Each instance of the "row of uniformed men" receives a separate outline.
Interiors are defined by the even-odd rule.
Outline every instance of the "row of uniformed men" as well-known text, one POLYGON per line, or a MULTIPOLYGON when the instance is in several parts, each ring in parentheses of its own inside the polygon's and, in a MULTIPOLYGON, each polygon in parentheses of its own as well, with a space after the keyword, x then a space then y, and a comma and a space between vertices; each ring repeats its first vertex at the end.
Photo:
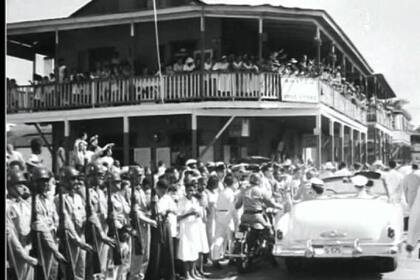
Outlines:
POLYGON ((13 279, 43 279, 101 279, 111 277, 115 279, 126 279, 128 273, 130 279, 142 279, 147 266, 150 231, 149 225, 156 227, 156 222, 145 214, 150 208, 150 202, 141 186, 142 169, 138 166, 130 166, 129 175, 132 186, 130 194, 131 199, 127 199, 121 188, 121 179, 119 173, 108 172, 102 165, 88 165, 84 176, 70 166, 61 170, 60 179, 58 183, 50 171, 42 167, 33 168, 28 181, 26 174, 18 170, 10 170, 8 175, 6 209, 6 226, 8 253, 8 278, 13 279), (131 227, 135 224, 136 228, 131 227))

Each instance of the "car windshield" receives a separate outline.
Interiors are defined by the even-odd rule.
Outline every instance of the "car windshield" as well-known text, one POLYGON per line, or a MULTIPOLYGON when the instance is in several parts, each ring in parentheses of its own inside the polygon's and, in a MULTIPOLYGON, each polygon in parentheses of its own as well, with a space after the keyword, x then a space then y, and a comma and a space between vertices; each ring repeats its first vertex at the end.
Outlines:
MULTIPOLYGON (((358 190, 351 181, 349 177, 336 177, 334 178, 328 178, 324 179, 325 185, 325 190, 331 190, 335 194, 357 194, 358 190)), ((384 186, 383 180, 379 178, 380 179, 369 179, 369 185, 373 185, 371 187, 367 187, 370 191, 371 194, 378 195, 387 195, 385 184, 384 186)))

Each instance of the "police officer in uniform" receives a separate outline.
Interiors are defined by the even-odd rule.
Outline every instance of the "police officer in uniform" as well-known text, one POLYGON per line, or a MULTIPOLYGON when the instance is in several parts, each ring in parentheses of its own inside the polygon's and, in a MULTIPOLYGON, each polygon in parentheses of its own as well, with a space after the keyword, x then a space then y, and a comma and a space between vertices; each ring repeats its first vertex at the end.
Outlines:
POLYGON ((130 242, 129 238, 127 235, 128 220, 130 211, 130 206, 121 187, 121 178, 119 172, 109 172, 106 176, 106 184, 110 184, 108 196, 110 196, 111 204, 107 207, 113 207, 107 211, 112 211, 112 222, 118 232, 119 239, 115 241, 120 244, 118 244, 115 250, 110 251, 107 267, 113 267, 112 275, 113 279, 125 279, 128 273, 129 268, 130 256, 129 246, 130 242), (115 251, 120 247, 121 260, 122 264, 116 266, 113 261, 115 251))
POLYGON ((31 248, 31 240, 30 236, 31 228, 31 202, 29 189, 26 185, 27 181, 22 171, 18 171, 12 170, 9 175, 7 187, 8 191, 8 197, 6 201, 6 228, 9 252, 9 260, 11 265, 11 269, 13 269, 18 280, 29 280, 34 279, 34 273, 33 266, 37 265, 38 260, 30 256, 29 252, 31 248))
POLYGON ((284 207, 276 201, 267 194, 267 192, 263 190, 261 179, 261 175, 257 173, 253 173, 250 177, 250 185, 245 189, 238 195, 237 200, 235 207, 238 209, 242 206, 244 211, 240 222, 252 225, 259 224, 263 225, 266 228, 271 228, 271 226, 267 219, 264 217, 263 212, 264 208, 269 207, 280 209, 284 207))
MULTIPOLYGON (((86 218, 94 225, 96 232, 96 247, 99 258, 101 274, 105 275, 106 271, 107 255, 109 246, 114 247, 115 245, 115 241, 107 236, 107 227, 106 223, 107 207, 107 199, 103 190, 104 180, 106 169, 103 165, 97 164, 88 164, 86 171, 86 175, 87 185, 84 187, 89 188, 89 195, 91 211, 91 216, 86 218)), ((87 254, 86 259, 86 279, 92 279, 93 275, 93 266, 89 266, 92 262, 92 254, 87 254)))
MULTIPOLYGON (((156 227, 156 222, 146 216, 151 213, 149 212, 150 206, 145 192, 141 186, 141 181, 143 173, 140 166, 130 166, 129 171, 129 178, 132 185, 130 192, 130 198, 131 196, 131 192, 134 188, 135 207, 130 204, 130 207, 134 208, 138 220, 140 233, 139 232, 140 239, 141 237, 142 252, 136 252, 134 242, 136 242, 135 238, 132 238, 131 252, 130 273, 129 279, 143 279, 149 260, 150 238, 150 230, 149 225, 156 227)), ((137 231, 139 229, 133 229, 137 231)))
POLYGON ((58 262, 66 262, 65 257, 60 253, 56 236, 58 225, 58 214, 54 202, 51 198, 50 194, 51 184, 50 186, 51 172, 43 167, 34 167, 32 171, 32 191, 35 192, 35 213, 31 213, 37 218, 32 220, 32 229, 41 233, 41 247, 39 248, 43 253, 43 260, 38 260, 45 268, 47 279, 56 279, 58 270, 58 262))
POLYGON ((82 196, 79 192, 80 183, 79 178, 79 173, 75 168, 68 166, 62 170, 62 186, 64 206, 64 212, 67 219, 67 223, 71 229, 69 232, 69 247, 73 261, 75 277, 77 279, 85 279, 86 255, 86 250, 93 250, 91 246, 85 243, 84 230, 86 219, 85 202, 82 196))

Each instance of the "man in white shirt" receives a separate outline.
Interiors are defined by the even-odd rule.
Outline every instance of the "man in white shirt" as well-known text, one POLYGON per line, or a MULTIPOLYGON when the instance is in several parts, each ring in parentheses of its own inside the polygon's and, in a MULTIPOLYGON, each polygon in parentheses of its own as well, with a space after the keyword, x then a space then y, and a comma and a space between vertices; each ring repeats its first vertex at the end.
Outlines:
POLYGON ((402 209, 406 212, 407 206, 407 205, 405 197, 402 186, 403 176, 401 173, 396 170, 396 162, 392 160, 389 163, 390 170, 383 175, 386 185, 388 189, 391 200, 397 203, 401 204, 402 209))
POLYGON ((407 203, 407 207, 405 212, 404 225, 404 230, 408 230, 408 219, 409 211, 412 207, 418 191, 420 188, 420 174, 418 174, 418 166, 415 162, 412 165, 412 172, 404 177, 404 178, 402 182, 402 187, 407 203))
POLYGON ((39 138, 36 138, 32 139, 30 144, 32 153, 27 161, 27 164, 32 167, 39 166, 37 167, 41 167, 44 163, 43 164, 43 160, 40 156, 42 152, 42 143, 40 139, 39 138))
POLYGON ((227 71, 229 67, 229 62, 228 64, 227 58, 226 56, 222 56, 219 62, 215 63, 214 67, 213 65, 213 70, 216 71, 227 71))
POLYGON ((7 164, 8 164, 13 161, 18 161, 22 163, 23 166, 24 162, 24 159, 21 153, 17 151, 15 151, 13 145, 11 144, 7 144, 7 148, 6 153, 7 164))

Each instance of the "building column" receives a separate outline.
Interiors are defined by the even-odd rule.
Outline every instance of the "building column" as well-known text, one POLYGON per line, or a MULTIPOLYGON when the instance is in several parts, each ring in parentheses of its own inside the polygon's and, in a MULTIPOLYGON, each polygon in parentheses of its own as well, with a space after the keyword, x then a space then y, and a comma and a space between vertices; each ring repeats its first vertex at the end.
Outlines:
POLYGON ((66 159, 65 165, 69 165, 70 161, 69 156, 70 158, 70 151, 72 148, 70 142, 70 124, 68 120, 65 120, 64 123, 64 143, 66 159))
POLYGON ((198 156, 197 152, 198 152, 197 132, 197 115, 193 113, 191 116, 191 123, 192 141, 191 145, 192 151, 192 158, 197 158, 198 156))
POLYGON ((320 114, 316 115, 316 121, 315 134, 317 137, 317 158, 318 168, 321 168, 322 164, 322 120, 322 116, 323 115, 320 114))
POLYGON ((315 40, 316 50, 316 62, 318 70, 320 68, 321 56, 321 48, 322 44, 320 28, 317 25, 316 27, 316 34, 314 40, 315 40))
POLYGON ((359 130, 358 135, 358 145, 359 145, 358 149, 357 153, 358 152, 360 156, 359 157, 359 161, 360 163, 363 162, 363 158, 362 156, 363 152, 362 143, 362 134, 359 130))
POLYGON ((349 137, 350 141, 349 146, 350 144, 350 161, 349 166, 353 165, 354 161, 354 151, 355 153, 354 144, 355 144, 354 137, 354 129, 350 127, 349 133, 350 133, 349 137))
POLYGON ((201 49, 200 72, 200 95, 203 100, 204 94, 205 96, 204 89, 205 91, 204 84, 204 72, 205 54, 204 56, 205 50, 205 21, 204 12, 202 9, 202 13, 200 17, 200 45, 201 49))
POLYGON ((125 166, 129 165, 129 152, 130 148, 129 139, 129 118, 126 116, 124 116, 123 119, 123 163, 125 166))
POLYGON ((329 130, 331 142, 331 162, 335 162, 335 149, 334 128, 334 121, 331 119, 329 119, 329 130))
POLYGON ((368 163, 368 135, 367 131, 364 135, 364 144, 365 154, 365 158, 364 163, 368 163))
POLYGON ((258 21, 259 22, 259 26, 258 28, 259 32, 258 50, 258 58, 260 62, 263 56, 263 35, 263 19, 261 16, 258 21))
POLYGON ((346 161, 345 158, 344 148, 345 144, 345 139, 344 135, 345 137, 344 130, 344 124, 340 123, 340 137, 341 143, 340 160, 341 162, 345 162, 346 161))
MULTIPOLYGON (((59 65, 58 58, 59 38, 59 33, 57 29, 55 32, 55 39, 54 58, 54 71, 55 91, 54 89, 56 98, 55 99, 56 103, 55 106, 61 106, 63 101, 62 102, 62 97, 59 91, 59 65)), ((66 154, 66 161, 68 161, 68 158, 66 154)))
MULTIPOLYGON (((135 99, 134 94, 135 96, 134 83, 135 62, 135 51, 136 47, 135 32, 135 26, 134 22, 130 22, 130 37, 131 45, 130 60, 131 66, 130 79, 128 92, 129 100, 133 100, 134 101, 135 99)), ((92 94, 92 107, 96 106, 95 105, 94 94, 92 94)))

